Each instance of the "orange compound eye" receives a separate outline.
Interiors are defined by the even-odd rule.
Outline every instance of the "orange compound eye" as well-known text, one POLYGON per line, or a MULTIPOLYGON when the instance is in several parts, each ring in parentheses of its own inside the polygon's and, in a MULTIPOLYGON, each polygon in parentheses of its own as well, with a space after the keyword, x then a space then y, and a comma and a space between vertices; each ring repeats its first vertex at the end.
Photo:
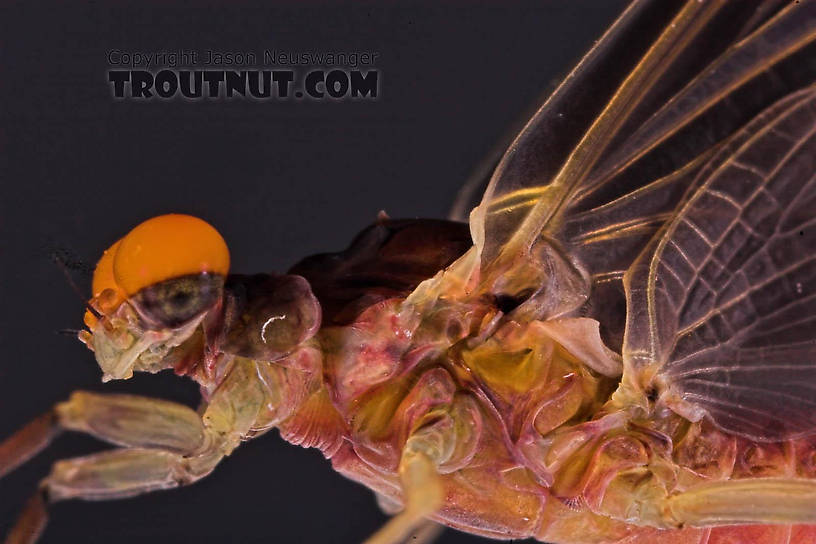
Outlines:
POLYGON ((136 227, 119 242, 114 254, 112 271, 114 282, 127 297, 132 296, 144 288, 166 280, 187 275, 206 273, 225 276, 229 269, 229 253, 225 242, 221 236, 211 225, 193 216, 178 214, 168 214, 149 219, 136 227))
MULTIPOLYGON (((115 255, 122 240, 119 240, 105 251, 95 267, 92 284, 92 292, 93 298, 97 299, 95 305, 104 313, 114 310, 117 307, 125 300, 126 296, 115 280, 113 270, 113 264, 115 255), (106 296, 104 300, 100 300, 100 295, 108 289, 111 296, 106 296)), ((84 321, 87 326, 92 329, 97 321, 96 317, 89 311, 85 312, 84 321)))
MULTIPOLYGON (((205 273, 225 277, 229 269, 229 253, 225 242, 218 232, 206 222, 193 216, 178 214, 169 214, 150 219, 140 224, 104 252, 94 271, 92 287, 95 306, 105 314, 115 310, 124 301, 146 288, 174 278, 205 273)), ((92 329, 98 320, 91 312, 86 312, 84 322, 92 329)))
POLYGON ((105 289, 111 289, 115 291, 120 290, 115 281, 113 271, 113 264, 116 253, 121 242, 120 239, 110 247, 104 251, 103 255, 98 262, 94 271, 92 285, 92 293, 94 297, 98 297, 105 289))

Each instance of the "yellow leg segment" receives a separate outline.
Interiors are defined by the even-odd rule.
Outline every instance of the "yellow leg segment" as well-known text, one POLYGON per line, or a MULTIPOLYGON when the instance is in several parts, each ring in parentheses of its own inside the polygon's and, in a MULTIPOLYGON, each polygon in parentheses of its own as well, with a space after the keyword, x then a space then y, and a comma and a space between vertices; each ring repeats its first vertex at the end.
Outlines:
POLYGON ((102 500, 122 498, 157 490, 171 488, 192 483, 209 474, 223 456, 216 452, 194 457, 185 457, 179 454, 163 450, 129 448, 109 451, 82 457, 60 461, 54 464, 51 474, 41 484, 50 501, 77 498, 92 500, 102 500))
POLYGON ((51 501, 74 498, 93 500, 116 499, 192 483, 209 474, 220 460, 231 452, 250 431, 260 409, 267 401, 264 390, 258 382, 255 362, 239 358, 211 399, 203 415, 174 402, 129 395, 106 395, 83 392, 74 393, 69 399, 0 443, 0 476, 12 470, 47 446, 62 429, 85 432, 122 448, 55 463, 49 476, 41 483, 39 491, 30 499, 6 539, 6 544, 30 544, 35 543, 47 522, 47 504, 51 501))
POLYGON ((404 544, 432 544, 445 531, 445 526, 442 525, 430 520, 425 520, 413 531, 412 531, 406 539, 404 544))
POLYGON ((707 483, 693 488, 686 492, 671 496, 664 501, 662 515, 673 526, 708 526, 742 524, 816 524, 816 482, 809 480, 774 478, 757 478, 755 479, 733 480, 707 483))
POLYGON ((200 449, 205 445, 205 429, 200 415, 188 407, 174 402, 125 394, 105 395, 86 392, 74 392, 67 402, 58 404, 55 409, 61 428, 86 433, 113 444, 125 447, 155 448, 188 454, 200 449))
POLYGON ((72 394, 68 401, 58 404, 50 411, 34 420, 0 443, 0 477, 10 472, 45 448, 65 429, 87 433, 111 444, 127 447, 159 448, 182 453, 191 453, 203 447, 205 439, 205 433, 200 416, 186 406, 162 400, 130 395, 105 395, 79 391, 72 394))
POLYGON ((440 436, 432 432, 421 432, 410 437, 403 451, 399 467, 399 475, 403 492, 404 509, 388 521, 383 527, 367 540, 365 544, 398 544, 405 541, 412 531, 422 524, 426 517, 437 511, 443 502, 443 489, 437 469, 437 458, 443 453, 439 443, 440 436))
POLYGON ((442 503, 442 490, 435 464, 424 454, 420 452, 411 452, 403 455, 399 469, 403 490, 405 505, 404 510, 392 518, 380 530, 367 540, 365 544, 397 544, 404 541, 417 526, 423 521, 425 517, 435 512, 442 503))
POLYGON ((57 404, 52 411, 36 419, 0 444, 0 475, 9 472, 44 448, 63 430, 73 430, 87 433, 124 448, 55 463, 49 476, 41 483, 39 491, 30 498, 6 539, 6 544, 29 544, 35 542, 47 523, 47 503, 58 500, 76 498, 93 500, 119 498, 190 483, 208 474, 224 454, 207 450, 211 444, 200 416, 190 409, 177 403, 129 395, 103 395, 76 391, 67 402, 57 404))

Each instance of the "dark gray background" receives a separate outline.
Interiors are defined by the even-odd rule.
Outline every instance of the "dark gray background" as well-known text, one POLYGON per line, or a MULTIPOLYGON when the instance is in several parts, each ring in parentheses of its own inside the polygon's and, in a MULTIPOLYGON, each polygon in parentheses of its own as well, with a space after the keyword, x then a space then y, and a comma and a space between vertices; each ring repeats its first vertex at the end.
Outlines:
MULTIPOLYGON (((196 404, 197 387, 168 373, 102 386, 92 355, 76 340, 54 334, 58 329, 81 327, 82 303, 48 258, 53 249, 67 250, 91 265, 109 244, 145 218, 168 212, 193 213, 213 223, 230 243, 234 272, 282 271, 306 254, 340 249, 383 208, 393 217, 443 217, 466 175, 511 125, 561 77, 621 10, 623 2, 589 0, 415 3, 341 5, 335 2, 265 5, 262 1, 138 1, 63 3, 34 0, 0 5, 0 260, 0 438, 78 388, 143 393, 196 404), (315 50, 378 51, 382 93, 377 101, 113 101, 106 77, 106 51, 114 47, 126 50, 315 50)), ((384 521, 370 492, 334 473, 319 453, 286 445, 274 432, 240 447, 212 476, 189 488, 107 503, 66 502, 56 505, 43 543, 295 542, 360 542, 384 521)), ((0 527, 5 528, 53 460, 98 450, 102 446, 90 438, 66 435, 45 453, 0 483, 0 527)), ((439 542, 474 542, 478 539, 448 530, 439 542)), ((80 287, 88 289, 89 277, 79 274, 80 287)))

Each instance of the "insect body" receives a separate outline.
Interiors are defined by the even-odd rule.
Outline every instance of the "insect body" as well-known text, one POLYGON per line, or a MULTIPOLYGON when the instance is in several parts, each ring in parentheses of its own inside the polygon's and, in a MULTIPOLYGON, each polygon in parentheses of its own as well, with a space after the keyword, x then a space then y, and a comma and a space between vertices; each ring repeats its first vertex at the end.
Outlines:
POLYGON ((816 148, 816 5, 812 3, 642 2, 633 3, 519 134, 497 167, 469 223, 379 220, 341 253, 310 257, 284 275, 228 276, 229 252, 212 226, 186 215, 160 216, 138 226, 108 250, 97 266, 84 340, 93 350, 107 380, 170 368, 199 382, 205 404, 199 414, 173 403, 128 396, 79 393, 0 444, 0 474, 11 469, 44 446, 59 428, 86 431, 121 447, 107 453, 57 463, 12 530, 10 542, 32 542, 44 525, 47 500, 115 498, 190 483, 208 475, 240 442, 276 427, 289 442, 319 448, 339 472, 373 489, 394 518, 369 541, 375 544, 399 542, 427 519, 484 536, 562 542, 803 542, 816 539, 816 468, 814 461, 816 358, 816 255, 814 155, 816 148))

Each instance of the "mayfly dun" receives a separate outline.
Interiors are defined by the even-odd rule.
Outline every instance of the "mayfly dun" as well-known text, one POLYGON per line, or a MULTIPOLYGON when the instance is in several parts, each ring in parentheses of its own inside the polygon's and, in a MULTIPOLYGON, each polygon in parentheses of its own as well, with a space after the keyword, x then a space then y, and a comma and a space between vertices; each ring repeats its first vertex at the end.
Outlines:
POLYGON ((531 538, 553 543, 816 542, 816 36, 816 1, 757 1, 749 2, 636 0, 624 11, 516 136, 470 207, 471 186, 462 192, 458 209, 473 207, 466 221, 378 219, 341 252, 307 257, 282 274, 231 274, 230 254, 222 236, 204 220, 181 214, 154 216, 113 241, 95 267, 91 297, 79 339, 92 350, 106 382, 169 369, 200 384, 202 404, 197 412, 179 403, 130 395, 77 392, 0 443, 0 476, 44 449, 62 429, 90 434, 116 446, 98 454, 59 461, 25 504, 6 542, 34 543, 45 528, 50 503, 67 499, 116 499, 186 485, 206 477, 242 443, 274 428, 290 443, 319 449, 339 473, 373 490, 391 519, 367 543, 394 544, 442 525, 494 539, 531 538))

